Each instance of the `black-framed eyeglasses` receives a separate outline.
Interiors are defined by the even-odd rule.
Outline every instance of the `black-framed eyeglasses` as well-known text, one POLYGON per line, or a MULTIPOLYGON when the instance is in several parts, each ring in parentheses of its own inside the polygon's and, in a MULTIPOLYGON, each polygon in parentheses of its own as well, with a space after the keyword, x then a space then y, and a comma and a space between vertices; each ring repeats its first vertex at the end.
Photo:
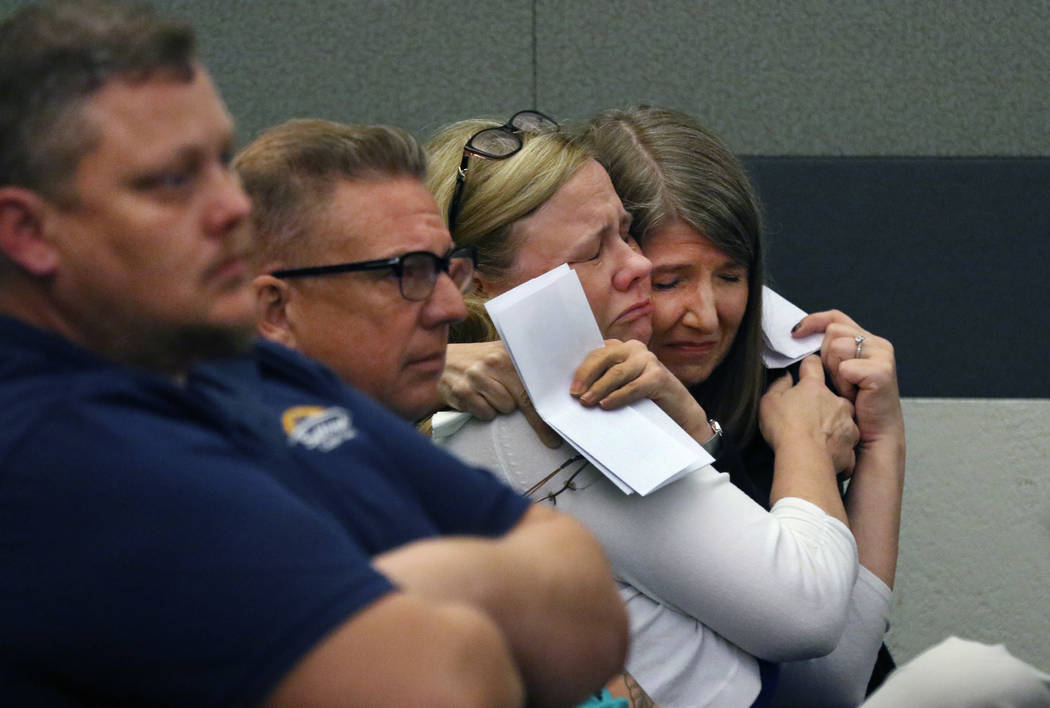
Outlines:
POLYGON ((470 137, 463 149, 463 156, 456 176, 457 184, 448 208, 448 224, 450 231, 454 228, 460 209, 466 174, 470 158, 474 155, 485 159, 500 160, 509 158, 522 149, 523 145, 522 132, 534 133, 559 130, 559 125, 554 119, 538 111, 532 110, 524 110, 516 113, 503 125, 483 129, 470 137))
POLYGON ((401 296, 412 301, 421 301, 427 299, 433 291, 440 273, 446 273, 461 291, 465 292, 469 289, 476 266, 476 250, 474 246, 461 246, 453 248, 442 257, 427 251, 416 251, 389 258, 349 263, 279 270, 271 272, 271 276, 282 279, 339 274, 353 272, 389 269, 398 277, 401 296))

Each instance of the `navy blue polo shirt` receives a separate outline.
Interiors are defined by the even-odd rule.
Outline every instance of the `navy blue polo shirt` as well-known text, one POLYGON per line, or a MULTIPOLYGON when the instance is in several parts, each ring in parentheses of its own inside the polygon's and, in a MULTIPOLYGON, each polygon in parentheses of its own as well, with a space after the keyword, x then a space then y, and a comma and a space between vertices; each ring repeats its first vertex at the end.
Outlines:
POLYGON ((328 370, 276 345, 258 344, 250 356, 198 367, 182 387, 154 374, 121 368, 49 333, 0 316, 0 687, 12 705, 252 705, 258 703, 308 650, 357 611, 392 589, 390 582, 371 567, 370 557, 413 540, 444 534, 500 535, 520 520, 528 504, 483 471, 465 467, 373 401, 339 383, 328 370))

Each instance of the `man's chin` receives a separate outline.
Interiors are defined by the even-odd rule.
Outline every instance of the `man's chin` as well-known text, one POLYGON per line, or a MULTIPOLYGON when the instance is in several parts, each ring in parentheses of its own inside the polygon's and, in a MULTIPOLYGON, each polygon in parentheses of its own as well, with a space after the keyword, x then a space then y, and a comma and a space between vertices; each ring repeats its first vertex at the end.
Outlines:
POLYGON ((435 383, 431 386, 419 386, 416 390, 403 392, 397 399, 386 402, 385 405, 403 419, 410 422, 418 421, 430 415, 441 407, 442 402, 435 383))

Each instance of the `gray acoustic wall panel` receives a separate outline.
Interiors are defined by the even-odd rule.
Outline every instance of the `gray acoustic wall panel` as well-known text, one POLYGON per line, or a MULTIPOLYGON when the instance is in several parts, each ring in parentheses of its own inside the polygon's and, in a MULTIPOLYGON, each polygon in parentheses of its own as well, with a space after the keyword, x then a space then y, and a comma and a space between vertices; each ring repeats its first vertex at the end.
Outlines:
POLYGON ((1050 454, 1050 400, 961 400, 907 399, 903 403, 908 438, 907 467, 900 552, 888 644, 898 659, 906 660, 953 633, 986 642, 1005 644, 1016 656, 1050 671, 1050 511, 1050 476, 1046 472, 1050 454))
MULTIPOLYGON (((197 31, 203 55, 237 121, 242 140, 250 139, 260 130, 293 117, 320 117, 347 122, 381 122, 399 125, 424 138, 447 122, 478 115, 508 115, 534 103, 537 74, 534 69, 535 8, 531 3, 440 0, 240 0, 148 0, 162 11, 191 21, 197 31)), ((27 0, 0 0, 0 17, 31 2, 27 0)))
POLYGON ((951 2, 808 0, 775 4, 764 0, 708 1, 614 0, 586 3, 569 0, 537 0, 539 104, 561 114, 588 114, 603 107, 641 101, 669 105, 698 116, 725 137, 734 150, 754 154, 853 155, 1013 155, 1050 153, 1050 4, 1032 0, 988 3, 978 0, 951 2))
MULTIPOLYGON (((774 155, 1050 155, 1050 6, 1042 0, 919 2, 903 0, 870 3, 841 0, 801 0, 792 3, 649 0, 495 2, 440 0, 154 0, 156 5, 191 19, 200 30, 207 57, 245 134, 299 114, 349 120, 395 122, 423 136, 447 121, 475 114, 503 114, 533 104, 560 117, 582 117, 604 107, 644 101, 666 104, 696 114, 743 153, 774 155)), ((0 13, 25 4, 25 0, 0 0, 0 13)))
POLYGON ((533 75, 531 61, 532 14, 529 5, 440 0, 423 3, 406 0, 304 0, 283 2, 159 0, 155 3, 196 19, 206 57, 240 126, 242 136, 249 138, 261 129, 295 116, 323 117, 346 122, 380 122, 401 125, 423 136, 448 121, 519 104, 531 95, 533 75), (495 38, 487 33, 493 26, 501 29, 495 38))

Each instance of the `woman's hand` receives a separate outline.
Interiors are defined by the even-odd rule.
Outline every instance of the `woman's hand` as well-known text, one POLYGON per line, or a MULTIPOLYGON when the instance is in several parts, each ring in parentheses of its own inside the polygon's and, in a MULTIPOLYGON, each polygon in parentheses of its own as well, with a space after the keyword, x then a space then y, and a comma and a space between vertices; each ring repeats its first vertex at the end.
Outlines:
POLYGON ((813 354, 802 361, 798 383, 793 385, 789 374, 773 382, 762 398, 760 406, 760 430, 776 455, 780 455, 784 446, 813 442, 828 455, 836 473, 851 472, 856 461, 854 449, 859 437, 858 428, 853 419, 854 407, 848 400, 835 394, 825 385, 823 371, 819 358, 813 354))
POLYGON ((715 435, 707 421, 706 413, 685 387, 656 357, 645 345, 636 340, 622 341, 610 338, 602 348, 590 352, 576 371, 569 391, 585 406, 598 405, 604 409, 616 409, 645 398, 651 399, 696 440, 702 443, 711 439, 715 435))
POLYGON ((854 402, 862 444, 869 444, 890 435, 903 437, 903 418, 897 381, 894 349, 890 342, 865 330, 838 309, 810 314, 802 320, 793 335, 799 337, 818 332, 825 332, 820 354, 825 367, 841 395, 854 402), (864 338, 857 358, 858 345, 856 338, 864 338))
POLYGON ((501 414, 508 414, 519 408, 545 445, 556 449, 562 442, 560 436, 544 423, 536 411, 520 379, 502 341, 467 344, 451 344, 447 346, 445 368, 438 388, 445 403, 456 410, 468 412, 481 420, 489 421, 501 414))

